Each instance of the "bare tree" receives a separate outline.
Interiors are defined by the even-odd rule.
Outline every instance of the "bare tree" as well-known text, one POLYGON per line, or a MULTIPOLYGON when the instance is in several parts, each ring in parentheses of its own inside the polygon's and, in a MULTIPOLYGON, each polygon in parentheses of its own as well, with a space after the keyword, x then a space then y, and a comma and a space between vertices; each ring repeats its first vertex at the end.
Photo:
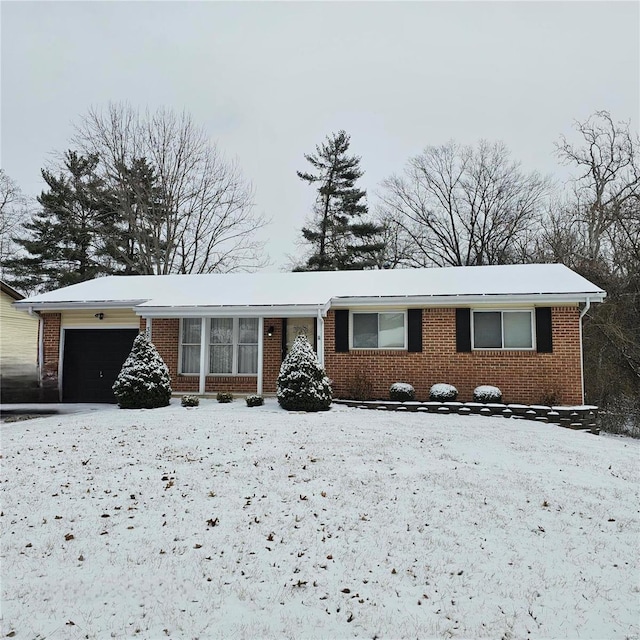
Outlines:
POLYGON ((28 202, 16 182, 10 177, 6 173, 3 169, 0 169, 0 262, 3 266, 7 259, 15 253, 16 248, 13 242, 12 238, 19 230, 22 223, 26 218, 28 214, 28 202))
POLYGON ((129 242, 116 242, 111 248, 115 260, 127 264, 129 272, 148 273, 202 273, 220 271, 250 270, 264 265, 263 244, 256 237, 256 232, 267 224, 268 220, 258 217, 254 211, 253 190, 236 163, 226 161, 215 145, 210 142, 204 130, 196 125, 187 113, 178 114, 166 109, 142 114, 126 104, 110 104, 106 110, 91 109, 76 127, 73 142, 85 153, 98 154, 102 176, 114 193, 115 214, 122 217, 122 232, 129 242))
POLYGON ((521 259, 523 242, 527 241, 538 222, 542 203, 549 188, 549 181, 536 173, 524 174, 517 163, 512 161, 504 144, 481 141, 475 148, 450 142, 444 146, 429 146, 419 155, 409 160, 403 175, 391 177, 384 182, 379 212, 391 237, 396 239, 396 245, 390 249, 389 261, 409 266, 450 266, 510 263, 521 259))
POLYGON ((554 205, 539 238, 540 255, 545 259, 565 263, 607 290, 606 302, 591 308, 584 329, 585 387, 588 401, 607 407, 624 407, 625 419, 640 425, 640 254, 640 141, 629 122, 615 122, 607 111, 598 111, 584 121, 574 123, 578 136, 575 143, 562 136, 555 147, 560 161, 574 169, 562 201, 554 205))
POLYGON ((555 212, 554 216, 560 235, 573 236, 581 248, 573 256, 575 265, 594 265, 604 263, 614 270, 622 266, 615 258, 616 250, 620 243, 635 242, 637 251, 638 203, 640 196, 640 160, 638 153, 640 142, 638 135, 633 133, 628 122, 614 122, 608 111, 598 111, 583 122, 575 121, 575 128, 581 137, 579 144, 572 144, 563 135, 556 145, 557 154, 563 164, 573 166, 578 172, 570 181, 570 195, 568 203, 555 212))

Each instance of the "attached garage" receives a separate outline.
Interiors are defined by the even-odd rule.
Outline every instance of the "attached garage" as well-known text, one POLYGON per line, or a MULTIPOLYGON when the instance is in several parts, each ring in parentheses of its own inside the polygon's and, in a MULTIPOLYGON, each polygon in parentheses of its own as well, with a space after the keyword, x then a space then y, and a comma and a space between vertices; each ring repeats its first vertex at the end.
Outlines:
POLYGON ((134 340, 139 333, 138 329, 64 329, 64 335, 62 385, 62 402, 82 402, 115 403, 115 398, 111 388, 125 360, 129 354, 134 340))

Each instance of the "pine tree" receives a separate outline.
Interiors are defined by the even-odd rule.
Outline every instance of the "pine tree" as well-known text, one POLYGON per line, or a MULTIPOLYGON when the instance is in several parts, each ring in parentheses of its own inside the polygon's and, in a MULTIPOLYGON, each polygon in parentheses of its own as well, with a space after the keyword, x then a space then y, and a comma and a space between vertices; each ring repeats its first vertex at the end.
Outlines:
POLYGON ((122 409, 155 408, 170 405, 171 391, 169 370, 153 344, 148 339, 145 334, 141 333, 136 337, 130 354, 125 361, 121 370, 112 388, 119 405, 122 409))
POLYGON ((311 346, 305 336, 299 335, 282 363, 277 382, 277 396, 279 404, 286 410, 309 411, 323 411, 329 409, 332 399, 332 392, 329 380, 324 370, 319 364, 316 356, 311 346))
POLYGON ((107 250, 124 274, 156 274, 167 273, 169 264, 167 235, 171 233, 171 217, 157 174, 146 158, 136 158, 128 166, 122 163, 118 165, 118 179, 113 189, 114 207, 118 212, 118 218, 115 222, 113 232, 105 239, 107 250))
POLYGON ((11 283, 24 291, 48 290, 73 284, 111 273, 112 268, 105 254, 103 239, 111 227, 111 215, 106 188, 96 174, 97 156, 83 156, 73 151, 68 151, 63 158, 62 172, 57 176, 46 170, 42 170, 42 175, 49 188, 39 196, 38 201, 42 208, 32 217, 31 221, 21 225, 28 235, 14 238, 15 243, 23 249, 24 253, 6 261, 5 267, 12 274, 11 283))
POLYGON ((302 235, 311 248, 312 252, 305 265, 296 269, 303 271, 347 270, 373 268, 377 263, 376 257, 383 247, 379 236, 383 228, 364 219, 369 211, 365 200, 367 191, 357 188, 355 183, 363 174, 360 168, 360 157, 347 155, 351 138, 342 130, 327 137, 327 141, 316 148, 315 154, 305 155, 305 159, 315 168, 315 173, 297 172, 298 177, 309 184, 318 184, 317 197, 314 208, 312 225, 302 228, 302 235))

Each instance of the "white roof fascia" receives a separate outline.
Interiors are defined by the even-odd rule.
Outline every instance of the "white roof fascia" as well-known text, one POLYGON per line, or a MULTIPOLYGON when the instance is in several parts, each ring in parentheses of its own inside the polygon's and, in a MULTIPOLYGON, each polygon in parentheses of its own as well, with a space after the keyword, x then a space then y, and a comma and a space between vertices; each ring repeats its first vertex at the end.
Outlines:
POLYGON ((21 301, 13 303, 17 308, 25 311, 29 311, 46 312, 46 311, 57 312, 68 310, 84 309, 88 310, 110 308, 118 308, 133 309, 138 305, 147 301, 143 300, 107 301, 98 301, 76 302, 69 301, 51 302, 33 302, 21 301))
POLYGON ((584 303, 588 300, 592 302, 602 302, 606 296, 605 292, 591 293, 563 293, 501 294, 461 295, 457 294, 432 296, 353 297, 331 298, 331 308, 350 308, 363 306, 463 306, 502 303, 507 304, 523 304, 584 303))
POLYGON ((217 306, 165 307, 139 306, 134 309, 137 315, 146 318, 177 318, 200 317, 316 317, 319 310, 326 317, 325 306, 313 305, 280 305, 262 306, 217 306))

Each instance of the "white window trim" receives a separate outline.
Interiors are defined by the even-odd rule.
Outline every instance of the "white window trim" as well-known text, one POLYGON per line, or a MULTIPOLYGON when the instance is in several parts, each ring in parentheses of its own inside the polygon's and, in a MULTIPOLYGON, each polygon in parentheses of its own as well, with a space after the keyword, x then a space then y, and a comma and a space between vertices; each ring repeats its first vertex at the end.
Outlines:
MULTIPOLYGON (((201 339, 200 343, 201 351, 201 358, 204 357, 205 366, 204 368, 206 376, 219 378, 224 377, 256 377, 260 372, 260 352, 258 356, 257 371, 253 373, 238 373, 239 331, 239 324, 240 316, 233 316, 232 372, 228 373, 213 373, 209 371, 210 346, 211 348, 210 337, 211 318, 205 318, 201 332, 201 339)), ((200 377, 200 372, 191 372, 187 373, 183 372, 182 362, 183 346, 182 338, 183 334, 183 322, 184 318, 180 318, 178 354, 178 375, 185 377, 200 377)), ((244 345, 255 345, 259 350, 260 339, 261 323, 258 321, 258 342, 254 343, 241 343, 244 345)), ((187 345, 194 345, 197 343, 187 343, 187 345)), ((247 316, 241 316, 243 318, 249 317, 247 316)))
MULTIPOLYGON (((183 338, 183 318, 180 318, 179 327, 178 354, 178 375, 185 376, 199 377, 200 373, 198 372, 183 373, 183 345, 184 347, 183 338)), ((186 343, 187 346, 196 346, 196 344, 199 346, 202 344, 202 326, 201 329, 201 336, 200 343, 191 343, 186 343)), ((193 320, 193 318, 186 318, 190 320, 193 320)))
POLYGON ((375 309, 373 310, 350 311, 349 316, 349 349, 355 351, 408 351, 408 334, 407 313, 407 309, 375 309), (403 337, 404 343, 402 347, 353 347, 353 315, 370 314, 385 314, 383 313, 402 314, 403 316, 404 333, 403 337))
POLYGON ((479 309, 472 309, 470 326, 472 351, 534 351, 537 349, 536 342, 535 319, 534 309, 530 308, 512 309, 479 309), (530 321, 531 337, 532 347, 475 347, 475 326, 474 317, 475 313, 501 313, 501 344, 504 345, 504 324, 502 317, 503 313, 512 313, 516 312, 521 313, 526 312, 530 314, 530 321))

